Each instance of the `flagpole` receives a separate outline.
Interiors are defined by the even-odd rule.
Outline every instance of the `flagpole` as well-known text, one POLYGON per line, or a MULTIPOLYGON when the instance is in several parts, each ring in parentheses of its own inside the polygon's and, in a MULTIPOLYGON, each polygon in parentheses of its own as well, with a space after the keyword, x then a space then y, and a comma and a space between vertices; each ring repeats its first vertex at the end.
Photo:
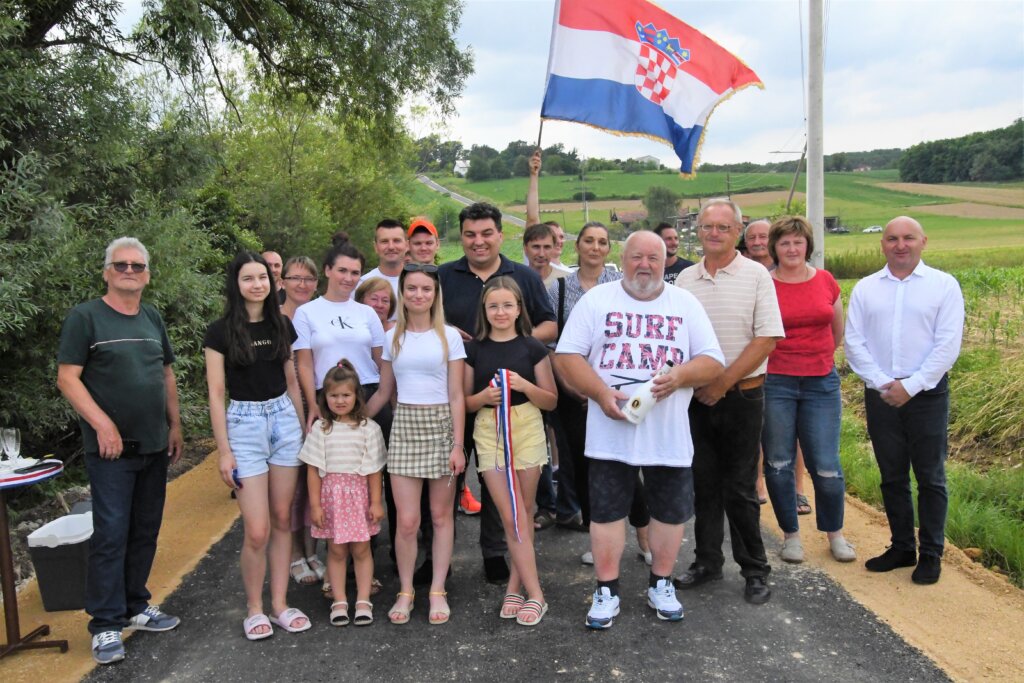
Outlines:
POLYGON ((809 20, 808 62, 807 141, 806 207, 808 220, 811 224, 816 252, 808 255, 813 266, 822 268, 824 264, 824 200, 823 101, 824 52, 823 0, 811 0, 808 4, 809 20))
POLYGON ((538 133, 536 147, 537 149, 541 149, 541 143, 542 135, 544 120, 545 119, 541 118, 538 133))

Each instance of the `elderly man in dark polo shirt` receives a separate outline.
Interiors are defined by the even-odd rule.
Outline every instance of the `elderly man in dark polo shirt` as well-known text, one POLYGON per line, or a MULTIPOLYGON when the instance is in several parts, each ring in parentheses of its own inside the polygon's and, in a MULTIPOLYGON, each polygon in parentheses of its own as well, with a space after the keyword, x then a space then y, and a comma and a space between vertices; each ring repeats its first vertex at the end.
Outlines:
MULTIPOLYGON (((505 275, 512 277, 522 290, 526 311, 533 326, 533 336, 546 343, 557 339, 557 327, 554 313, 540 277, 528 266, 511 261, 500 253, 503 238, 500 209, 487 203, 476 203, 463 209, 459 214, 460 236, 465 256, 457 260, 441 265, 438 272, 443 296, 443 303, 447 323, 459 329, 464 339, 471 339, 475 333, 481 293, 486 282, 493 277, 505 275)), ((481 486, 482 507, 480 541, 486 577, 490 582, 504 582, 510 573, 504 558, 506 547, 500 516, 485 487, 481 486)), ((465 443, 471 444, 472 420, 468 420, 465 443)))

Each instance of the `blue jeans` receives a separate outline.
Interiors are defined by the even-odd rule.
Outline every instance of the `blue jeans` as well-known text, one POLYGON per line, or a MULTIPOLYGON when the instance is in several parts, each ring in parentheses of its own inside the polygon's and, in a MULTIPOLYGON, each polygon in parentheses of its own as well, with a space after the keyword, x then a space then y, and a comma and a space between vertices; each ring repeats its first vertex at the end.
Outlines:
POLYGON ((865 389, 865 402, 868 431, 881 475, 881 489, 885 510, 890 526, 892 548, 913 552, 917 546, 914 535, 914 511, 910 482, 911 468, 918 484, 919 543, 921 555, 941 556, 944 548, 944 532, 948 502, 945 471, 949 406, 948 379, 944 377, 934 389, 920 392, 898 409, 883 402, 878 391, 865 389))
POLYGON ((94 635, 104 631, 121 631, 128 623, 130 618, 144 611, 151 596, 146 586, 155 554, 164 505, 169 454, 163 451, 158 453, 123 457, 112 460, 101 459, 97 454, 86 454, 86 463, 92 496, 93 534, 90 540, 86 594, 86 611, 92 617, 87 629, 94 635))
POLYGON ((839 458, 839 439, 842 408, 839 377, 834 367, 826 376, 812 377, 768 374, 765 383, 765 422, 762 434, 765 480, 769 495, 780 526, 785 533, 794 533, 799 530, 794 471, 797 442, 803 451, 805 465, 812 479, 815 493, 817 529, 826 532, 840 531, 843 527, 845 482, 839 458))

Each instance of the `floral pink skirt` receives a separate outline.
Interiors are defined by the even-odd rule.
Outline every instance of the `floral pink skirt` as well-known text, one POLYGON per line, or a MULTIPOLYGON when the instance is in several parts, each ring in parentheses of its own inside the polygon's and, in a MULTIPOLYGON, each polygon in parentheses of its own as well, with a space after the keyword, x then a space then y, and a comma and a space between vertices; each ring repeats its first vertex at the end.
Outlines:
POLYGON ((328 473, 321 481, 321 505, 324 511, 326 527, 322 528, 312 525, 311 534, 313 538, 326 539, 337 544, 367 541, 381 530, 378 524, 372 523, 369 512, 369 501, 367 477, 356 474, 342 474, 328 473))

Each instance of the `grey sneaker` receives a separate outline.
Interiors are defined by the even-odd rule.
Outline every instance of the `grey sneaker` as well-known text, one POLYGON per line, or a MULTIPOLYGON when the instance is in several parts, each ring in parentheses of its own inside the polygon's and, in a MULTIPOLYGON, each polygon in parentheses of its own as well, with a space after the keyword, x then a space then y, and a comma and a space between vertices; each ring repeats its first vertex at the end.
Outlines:
POLYGON ((110 664, 121 661, 125 658, 125 649, 122 642, 120 631, 105 631, 92 636, 92 655, 95 662, 102 665, 110 664))
POLYGON ((791 563, 802 563, 804 560, 804 554, 801 541, 799 537, 796 536, 785 539, 779 556, 785 561, 791 563))
POLYGON ((593 555, 592 551, 587 551, 581 555, 580 560, 582 564, 587 565, 594 565, 593 555))
POLYGON ((851 562, 856 560, 856 555, 853 546, 841 535, 830 540, 830 549, 834 559, 840 562, 851 562))
POLYGON ((132 617, 127 628, 140 631, 161 632, 172 630, 180 624, 180 618, 164 613, 156 606, 150 605, 142 612, 132 617))

